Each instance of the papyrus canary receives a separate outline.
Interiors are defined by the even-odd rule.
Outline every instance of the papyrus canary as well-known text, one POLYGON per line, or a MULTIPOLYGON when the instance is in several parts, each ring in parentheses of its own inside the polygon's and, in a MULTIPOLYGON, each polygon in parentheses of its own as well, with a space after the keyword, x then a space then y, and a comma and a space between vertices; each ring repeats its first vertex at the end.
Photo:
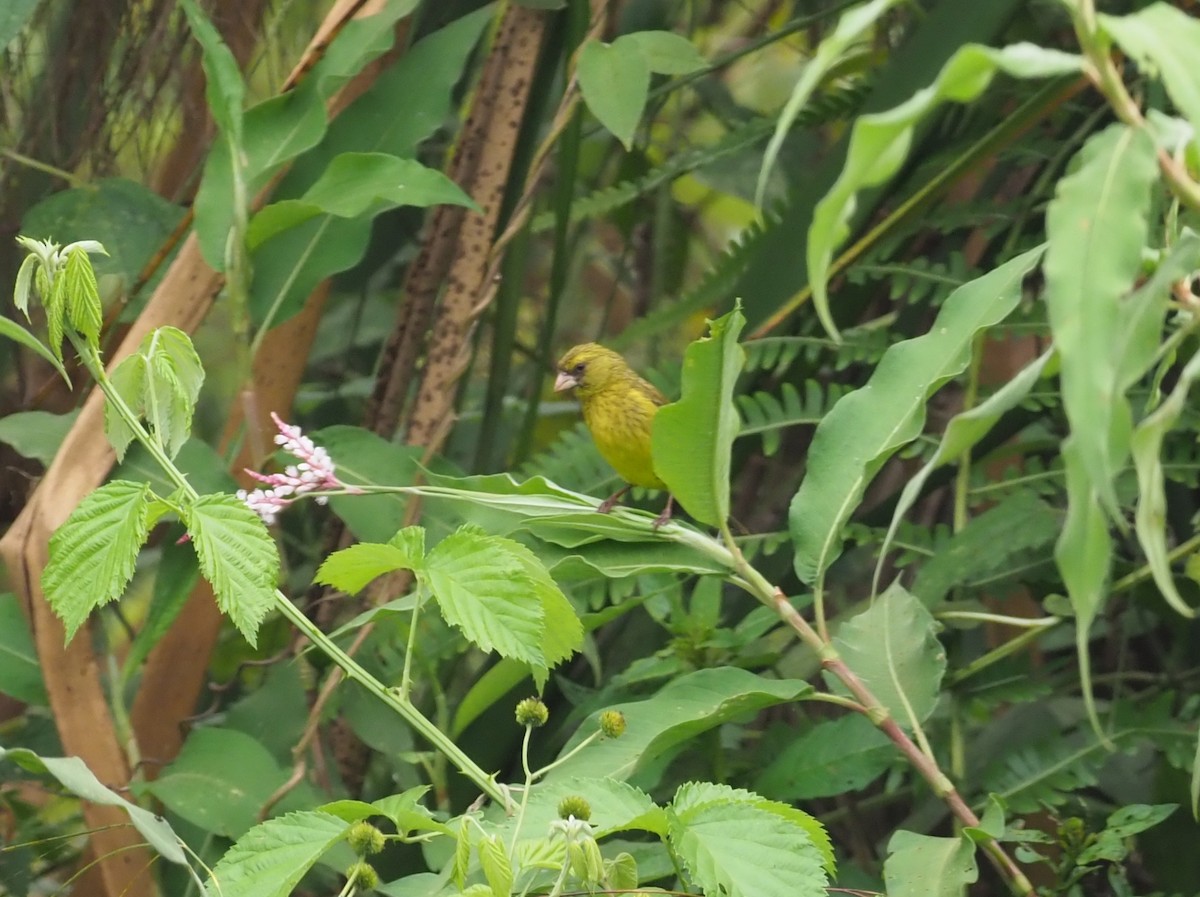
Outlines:
MULTIPOLYGON (((573 347, 559 360, 555 391, 574 389, 581 405, 584 420, 602 456, 628 484, 603 502, 598 510, 607 514, 632 485, 663 490, 668 488, 654 470, 651 448, 652 426, 657 410, 669 401, 660 391, 633 371, 619 354, 593 342, 573 347)), ((665 523, 671 516, 673 500, 669 493, 666 508, 655 521, 656 527, 665 523)))

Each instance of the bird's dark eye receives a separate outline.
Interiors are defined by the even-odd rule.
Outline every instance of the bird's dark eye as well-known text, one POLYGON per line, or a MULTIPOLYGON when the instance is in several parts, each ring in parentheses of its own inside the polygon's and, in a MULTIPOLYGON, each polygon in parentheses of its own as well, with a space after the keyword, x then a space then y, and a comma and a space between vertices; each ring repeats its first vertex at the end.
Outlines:
POLYGON ((577 377, 583 374, 586 366, 583 362, 581 362, 576 364, 572 370, 573 375, 577 377))

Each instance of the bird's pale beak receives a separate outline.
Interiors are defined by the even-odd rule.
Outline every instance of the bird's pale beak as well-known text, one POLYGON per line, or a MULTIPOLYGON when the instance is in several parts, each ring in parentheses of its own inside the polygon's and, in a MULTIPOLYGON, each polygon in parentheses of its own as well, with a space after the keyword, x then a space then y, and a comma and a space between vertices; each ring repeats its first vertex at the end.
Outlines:
POLYGON ((557 375, 554 386, 555 392, 560 392, 578 386, 578 380, 569 373, 561 371, 557 375))

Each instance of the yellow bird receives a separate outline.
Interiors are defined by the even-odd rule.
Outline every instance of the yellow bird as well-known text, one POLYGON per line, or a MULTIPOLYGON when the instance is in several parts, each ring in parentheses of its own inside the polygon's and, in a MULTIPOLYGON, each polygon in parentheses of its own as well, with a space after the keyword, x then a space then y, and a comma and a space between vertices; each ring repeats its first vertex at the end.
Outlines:
MULTIPOLYGON (((574 389, 580 401, 584 420, 601 455, 628 484, 603 502, 598 509, 602 513, 609 513, 617 502, 633 485, 662 490, 668 487, 654 471, 651 448, 652 424, 659 408, 669 400, 656 388, 631 369, 621 355, 593 342, 573 347, 559 360, 555 391, 574 389)), ((656 528, 670 520, 674 500, 669 494, 666 508, 653 524, 656 528)))

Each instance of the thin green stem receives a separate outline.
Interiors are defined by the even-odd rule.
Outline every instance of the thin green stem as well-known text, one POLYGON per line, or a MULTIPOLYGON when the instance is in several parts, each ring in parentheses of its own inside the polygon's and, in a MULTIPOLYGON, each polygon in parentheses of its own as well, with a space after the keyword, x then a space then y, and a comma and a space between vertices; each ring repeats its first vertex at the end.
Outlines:
POLYGON ((510 860, 515 859, 516 849, 520 832, 527 809, 528 800, 534 780, 534 775, 529 766, 529 748, 533 726, 526 725, 523 737, 521 751, 522 769, 525 775, 525 781, 519 805, 514 822, 508 852, 510 860))
POLYGON ((411 674, 412 663, 416 648, 416 636, 421 605, 424 596, 422 587, 418 581, 407 642, 401 679, 400 692, 402 699, 409 700, 412 679, 411 674))

